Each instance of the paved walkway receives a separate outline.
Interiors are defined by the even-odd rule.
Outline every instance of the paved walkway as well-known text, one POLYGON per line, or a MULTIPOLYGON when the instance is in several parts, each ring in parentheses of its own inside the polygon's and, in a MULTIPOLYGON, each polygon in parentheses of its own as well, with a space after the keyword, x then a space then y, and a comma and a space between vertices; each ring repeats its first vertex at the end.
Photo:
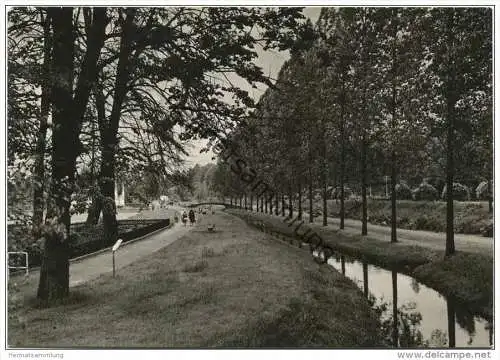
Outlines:
MULTIPOLYGON (((176 223, 173 227, 158 232, 151 235, 147 235, 142 239, 129 243, 125 243, 119 248, 115 254, 115 268, 118 272, 120 268, 122 268, 169 245, 180 238, 193 228, 190 226, 185 226, 180 223, 176 223)), ((96 278, 103 274, 112 272, 112 251, 108 250, 70 263, 70 287, 76 286, 83 283, 96 278)), ((171 206, 169 210, 155 211, 145 211, 141 214, 140 218, 160 218, 162 214, 167 213, 171 214, 184 209, 171 206)), ((29 272, 29 277, 39 277, 39 270, 29 272)))
MULTIPOLYGON (((438 250, 444 250, 445 246, 446 234, 428 231, 397 229, 397 237, 399 242, 412 245, 416 245, 438 250)), ((494 250, 493 243, 493 238, 483 237, 478 235, 464 234, 455 234, 455 247, 457 251, 483 254, 493 257, 494 250)), ((390 242, 391 236, 391 228, 387 226, 376 225, 368 223, 368 238, 377 238, 377 240, 390 242)), ((345 219, 345 228, 341 232, 350 235, 361 235, 361 220, 345 219)), ((339 231, 340 219, 327 217, 327 228, 332 230, 339 231)), ((320 226, 323 228, 322 224, 323 218, 320 216, 314 218, 314 226, 320 226)), ((309 216, 307 212, 303 212, 303 218, 305 225, 309 224, 309 216)), ((294 217, 298 213, 294 210, 294 217)))
MULTIPOLYGON (((134 242, 129 244, 125 244, 116 251, 115 256, 115 267, 117 271, 121 268, 139 260, 141 258, 157 251, 164 247, 169 245, 187 233, 192 228, 188 226, 184 227, 182 224, 178 223, 171 228, 164 230, 140 240, 134 242)), ((70 286, 75 286, 98 277, 102 274, 112 272, 112 251, 108 251, 77 261, 72 262, 70 266, 70 286)))

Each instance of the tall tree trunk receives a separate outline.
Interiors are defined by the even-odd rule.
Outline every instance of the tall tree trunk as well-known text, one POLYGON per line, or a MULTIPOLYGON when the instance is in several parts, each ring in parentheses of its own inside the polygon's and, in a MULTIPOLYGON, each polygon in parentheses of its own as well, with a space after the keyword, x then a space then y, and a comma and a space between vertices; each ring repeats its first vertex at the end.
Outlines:
POLYGON ((244 209, 247 210, 247 194, 245 191, 244 198, 244 209))
POLYGON ((309 222, 312 223, 314 222, 313 205, 313 190, 312 177, 312 173, 313 172, 309 171, 309 180, 308 184, 309 200, 309 222))
MULTIPOLYGON (((391 243, 397 243, 397 213, 396 192, 395 188, 397 179, 397 170, 396 145, 396 128, 397 124, 396 119, 396 99, 397 95, 396 80, 397 70, 396 72, 397 61, 395 44, 392 48, 392 85, 391 118, 391 145, 392 149, 391 156, 391 243)), ((393 37, 397 38, 397 29, 394 27, 393 37)))
POLYGON ((308 186, 309 198, 309 221, 310 223, 314 222, 313 205, 313 197, 312 180, 312 176, 310 171, 309 173, 309 182, 308 186))
POLYGON ((344 229, 345 225, 345 203, 344 199, 345 195, 344 189, 345 185, 344 183, 345 179, 345 82, 342 78, 342 95, 341 99, 340 126, 340 144, 341 148, 340 169, 340 230, 344 229))
POLYGON ((396 190, 397 172, 396 167, 396 154, 393 148, 391 156, 392 159, 391 164, 391 242, 393 243, 397 242, 397 213, 396 190))
POLYGON ((109 122, 100 125, 102 143, 102 161, 101 170, 102 178, 100 179, 101 193, 103 197, 103 214, 104 236, 105 241, 108 245, 117 240, 118 230, 118 223, 116 217, 115 190, 116 168, 116 152, 119 146, 118 135, 118 131, 121 114, 122 106, 127 94, 129 77, 132 70, 130 63, 131 46, 135 33, 134 18, 137 10, 134 8, 126 8, 126 18, 123 25, 123 29, 120 44, 120 48, 114 89, 113 102, 109 118, 109 122))
MULTIPOLYGON (((493 213, 493 195, 491 179, 489 177, 488 180, 488 201, 489 213, 493 213)), ((489 173, 488 176, 490 177, 489 173)))
POLYGON ((279 216, 279 197, 278 192, 275 196, 275 215, 279 216))
POLYGON ((264 199, 263 195, 260 199, 260 212, 263 213, 264 213, 264 199))
POLYGON ((267 200, 269 205, 269 214, 272 215, 273 213, 273 201, 272 196, 271 198, 267 198, 269 199, 267 200))
POLYGON ((268 199, 265 195, 263 196, 264 198, 265 212, 267 215, 268 211, 268 199))
POLYGON ((50 110, 50 87, 49 83, 50 71, 50 55, 52 47, 50 29, 50 20, 47 15, 43 20, 43 11, 40 9, 43 24, 44 34, 44 40, 42 74, 43 81, 41 87, 41 104, 39 120, 40 124, 36 147, 36 154, 34 168, 33 212, 33 225, 34 233, 37 238, 40 234, 40 227, 43 221, 43 216, 45 205, 44 197, 45 181, 45 163, 44 159, 46 150, 46 138, 48 126, 47 122, 50 110))
POLYGON ((100 184, 100 191, 102 195, 102 205, 103 223, 104 235, 103 240, 106 247, 117 241, 118 237, 118 223, 116 217, 115 190, 115 173, 116 169, 115 148, 118 139, 113 139, 113 134, 108 133, 107 136, 103 137, 102 150, 102 158, 100 184))
POLYGON ((291 184, 289 187, 289 217, 292 218, 293 218, 293 192, 291 184))
POLYGON ((249 203, 250 211, 253 212, 253 193, 250 193, 250 198, 249 203))
POLYGON ((365 133, 366 129, 363 129, 361 149, 361 164, 362 170, 361 168, 362 182, 362 235, 367 235, 367 153, 367 143, 365 138, 366 134, 365 133))
POLYGON ((455 71, 453 62, 454 62, 453 56, 451 55, 454 50, 454 35, 453 31, 454 25, 454 10, 451 10, 449 15, 448 24, 448 33, 449 59, 448 81, 446 85, 447 107, 447 166, 446 170, 447 202, 447 215, 446 244, 445 255, 448 256, 454 254, 455 250, 454 237, 454 218, 453 195, 454 167, 454 133, 455 129, 454 112, 455 102, 454 85, 455 71))
POLYGON ((328 150, 327 148, 326 135, 325 136, 326 130, 327 129, 323 128, 322 138, 323 148, 323 197, 322 195, 323 201, 323 226, 327 226, 327 217, 328 213, 327 206, 327 187, 329 171, 327 157, 328 150))
POLYGON ((327 182, 325 178, 323 186, 323 226, 327 226, 327 218, 328 214, 327 203, 327 182))
MULTIPOLYGON (((86 223, 88 225, 95 225, 98 223, 103 206, 103 195, 100 188, 101 187, 100 183, 103 176, 102 172, 100 169, 97 177, 95 177, 96 170, 95 157, 95 142, 96 136, 94 126, 95 122, 93 120, 92 125, 92 167, 91 171, 92 175, 92 202, 89 208, 86 223)), ((101 140, 106 134, 105 97, 103 91, 102 83, 98 81, 94 88, 94 94, 97 112, 97 123, 101 140)))
POLYGON ((298 195, 298 220, 302 220, 302 185, 300 180, 299 178, 298 195))
POLYGON ((92 196, 92 200, 88 210, 86 222, 87 225, 94 225, 98 224, 98 223, 103 206, 102 196, 98 194, 95 193, 99 192, 100 194, 100 190, 96 191, 95 190, 92 196))
POLYGON ((286 207, 285 200, 285 196, 283 192, 281 196, 282 210, 282 216, 285 217, 285 205, 286 207))
POLYGON ((52 120, 54 125, 52 136, 52 174, 47 213, 47 222, 53 224, 49 229, 43 230, 45 239, 37 297, 46 304, 65 297, 69 294, 69 269, 70 201, 73 188, 76 168, 75 144, 74 139, 78 140, 76 119, 71 112, 73 99, 72 90, 74 69, 73 67, 74 45, 73 24, 72 20, 73 8, 68 7, 49 8, 48 13, 52 21, 53 33, 52 71, 55 76, 52 80, 51 99, 53 106, 52 120))

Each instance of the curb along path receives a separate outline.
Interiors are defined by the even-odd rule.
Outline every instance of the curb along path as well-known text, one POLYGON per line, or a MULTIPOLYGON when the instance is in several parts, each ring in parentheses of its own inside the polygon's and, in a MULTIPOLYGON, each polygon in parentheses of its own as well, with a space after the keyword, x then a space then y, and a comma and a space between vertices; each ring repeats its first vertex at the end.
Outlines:
MULTIPOLYGON (((192 227, 185 227, 180 223, 175 223, 171 226, 157 230, 151 233, 126 242, 115 252, 115 268, 119 274, 119 269, 132 263, 169 245, 190 231, 192 227)), ((76 258, 70 260, 69 274, 70 282, 70 287, 74 287, 96 278, 103 274, 113 272, 111 247, 93 253, 76 258)), ((39 278, 39 268, 29 271, 28 279, 39 278)), ((171 209, 177 212, 178 209, 171 209)))
MULTIPOLYGON (((145 256, 157 251, 164 247, 169 245, 187 233, 192 228, 186 227, 177 222, 174 226, 147 237, 142 240, 127 244, 117 250, 115 254, 116 267, 117 271, 121 268, 130 264, 145 256)), ((98 277, 102 274, 112 272, 112 252, 108 251, 96 255, 76 262, 71 264, 70 269, 70 287, 78 285, 98 277)))

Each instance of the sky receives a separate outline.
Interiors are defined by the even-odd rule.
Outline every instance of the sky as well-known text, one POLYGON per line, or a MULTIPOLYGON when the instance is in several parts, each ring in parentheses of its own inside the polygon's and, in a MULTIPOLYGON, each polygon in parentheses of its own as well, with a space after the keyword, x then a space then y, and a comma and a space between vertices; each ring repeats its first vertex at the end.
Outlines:
MULTIPOLYGON (((290 58, 288 52, 269 51, 257 50, 259 56, 256 61, 257 65, 261 66, 265 74, 269 75, 272 78, 276 78, 284 62, 290 58)), ((190 167, 196 164, 203 165, 213 162, 216 160, 212 160, 215 156, 211 151, 200 154, 200 150, 206 145, 207 141, 203 140, 192 141, 190 152, 186 159, 186 166, 190 167)), ((252 88, 242 79, 234 77, 231 81, 237 86, 248 91, 252 95, 255 100, 259 99, 266 89, 266 85, 259 85, 257 89, 252 88)), ((318 19, 321 7, 306 7, 303 12, 305 16, 311 19, 314 24, 318 19)))

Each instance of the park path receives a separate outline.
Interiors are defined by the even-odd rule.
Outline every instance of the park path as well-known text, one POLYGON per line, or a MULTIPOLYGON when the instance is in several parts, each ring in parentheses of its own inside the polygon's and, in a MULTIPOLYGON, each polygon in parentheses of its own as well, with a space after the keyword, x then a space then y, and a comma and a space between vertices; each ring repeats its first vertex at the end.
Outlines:
MULTIPOLYGON (((173 227, 158 232, 152 235, 147 236, 143 239, 128 244, 124 243, 115 253, 115 268, 118 273, 120 268, 126 266, 169 245, 187 233, 192 227, 183 225, 177 222, 173 227)), ((73 261, 70 266, 70 286, 76 286, 98 277, 103 274, 112 272, 112 252, 109 250, 81 260, 73 261)))
MULTIPOLYGON (((397 228, 397 235, 398 241, 405 243, 422 246, 436 250, 443 250, 445 246, 446 234, 442 233, 418 230, 401 229, 397 228)), ((454 234, 456 250, 493 256, 494 247, 492 238, 484 237, 478 235, 466 234, 454 234)), ((391 236, 391 228, 387 226, 376 225, 368 223, 368 236, 376 237, 377 239, 390 242, 391 236)), ((360 235, 361 227, 362 221, 350 219, 345 219, 345 226, 344 233, 360 235)), ((327 218, 328 227, 333 227, 339 230, 340 223, 340 219, 336 218, 327 218)), ((322 223, 322 218, 314 218, 315 223, 322 223)))
MULTIPOLYGON (((123 244, 115 253, 115 268, 119 273, 119 269, 124 267, 169 245, 180 238, 193 228, 190 226, 184 226, 180 222, 175 224, 171 227, 146 236, 138 240, 123 244)), ((70 274, 70 287, 76 286, 96 278, 103 274, 112 272, 112 250, 108 250, 71 261, 69 270, 70 274)), ((167 210, 163 209, 159 211, 147 211, 137 215, 144 219, 149 219, 164 218, 164 214, 173 214, 183 209, 171 207, 167 210)), ((29 278, 39 278, 39 270, 34 270, 29 273, 29 278)))
MULTIPOLYGON (((435 250, 445 250, 446 233, 442 233, 426 231, 402 229, 398 228, 397 233, 398 241, 404 244, 421 246, 435 250)), ((457 251, 481 254, 493 257, 494 249, 494 243, 493 238, 483 237, 478 235, 466 234, 455 234, 455 247, 457 251)), ((336 231, 351 236, 360 235, 362 222, 358 220, 349 219, 345 219, 345 227, 343 231, 339 230, 340 222, 339 218, 327 217, 327 229, 336 231)), ((374 238, 381 241, 390 242, 391 236, 391 228, 387 226, 376 225, 368 223, 368 238, 374 238)), ((309 224, 309 213, 303 212, 304 225, 312 225, 319 228, 326 229, 322 225, 322 216, 314 217, 314 224, 309 224)), ((293 214, 297 217, 297 211, 293 214)), ((277 217, 276 215, 271 215, 277 217)))

